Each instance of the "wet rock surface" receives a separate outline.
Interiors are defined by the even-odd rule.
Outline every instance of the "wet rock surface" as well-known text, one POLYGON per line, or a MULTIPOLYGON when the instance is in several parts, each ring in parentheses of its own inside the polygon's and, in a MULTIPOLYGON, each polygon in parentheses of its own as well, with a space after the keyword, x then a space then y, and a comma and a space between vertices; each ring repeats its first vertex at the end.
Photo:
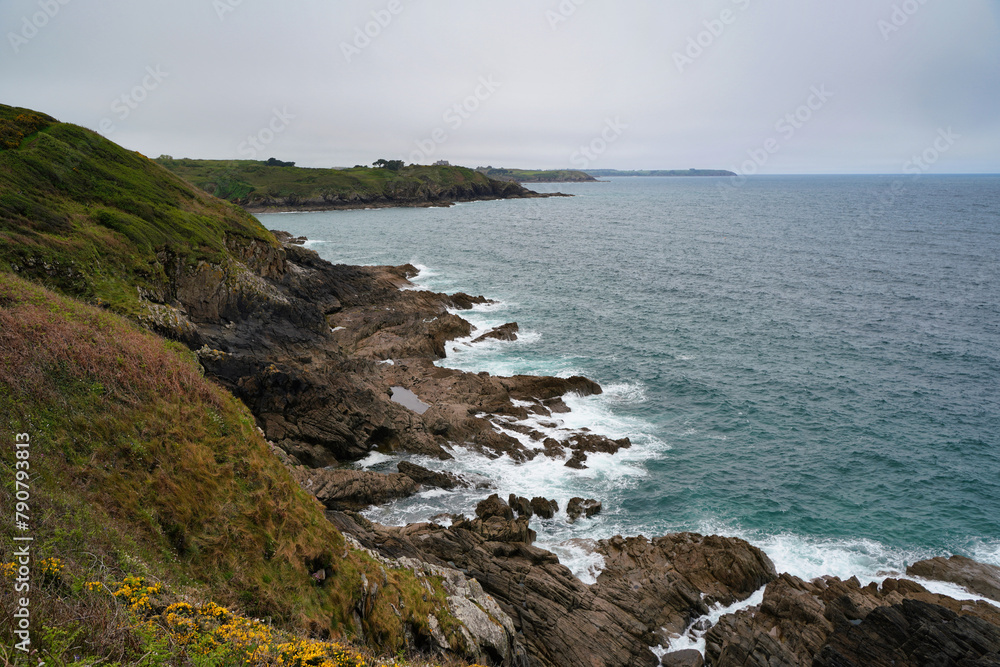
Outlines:
MULTIPOLYGON (((356 267, 330 264, 290 235, 281 233, 281 247, 234 247, 233 253, 245 262, 180 269, 174 286, 146 299, 155 327, 195 349, 207 374, 227 387, 248 405, 269 439, 306 466, 320 468, 363 458, 373 451, 405 452, 450 459, 449 447, 455 442, 492 458, 508 455, 515 461, 527 461, 547 450, 546 438, 528 418, 550 415, 566 408, 562 398, 570 393, 586 396, 601 393, 600 385, 583 377, 561 378, 528 376, 498 377, 438 367, 433 363, 444 356, 447 341, 470 335, 471 325, 451 311, 489 302, 486 298, 462 293, 451 295, 408 289, 416 267, 356 267), (421 415, 392 399, 393 387, 410 391, 429 407, 421 415)), ((557 453, 616 451, 631 444, 577 431, 564 443, 555 443, 557 453)), ((513 322, 486 334, 502 338, 515 334, 513 322)))
POLYGON ((412 478, 402 474, 389 474, 367 471, 344 469, 311 469, 299 467, 292 470, 292 475, 306 491, 313 494, 327 509, 344 510, 359 510, 374 504, 380 504, 415 494, 420 488, 412 478))
POLYGON ((959 601, 929 592, 922 586, 910 580, 887 579, 880 587, 875 584, 863 587, 853 578, 845 581, 832 577, 807 582, 786 573, 767 586, 761 606, 723 617, 706 635, 706 656, 710 665, 777 666, 782 665, 848 666, 995 665, 1000 657, 1000 609, 984 602, 959 601))
POLYGON ((440 488, 449 490, 474 486, 469 482, 454 474, 443 472, 436 472, 407 461, 400 461, 397 465, 398 472, 410 478, 422 486, 440 488))
POLYGON ((477 343, 491 339, 503 341, 515 341, 518 339, 517 334, 519 327, 517 323, 507 323, 491 330, 475 338, 472 342, 477 343))
POLYGON ((690 535, 670 536, 651 542, 642 538, 603 540, 599 549, 610 565, 592 586, 581 583, 552 553, 534 546, 517 535, 517 524, 527 525, 526 515, 514 519, 514 511, 496 495, 479 503, 475 520, 460 519, 447 528, 434 524, 414 524, 404 527, 386 527, 375 524, 361 525, 345 514, 333 511, 327 515, 343 531, 353 535, 368 548, 390 557, 408 557, 455 568, 479 582, 513 621, 534 665, 657 665, 657 658, 648 647, 666 641, 661 625, 664 619, 680 630, 707 610, 706 601, 743 599, 773 577, 773 565, 759 550, 738 539, 690 535), (713 573, 726 570, 723 583, 712 579, 713 573))
POLYGON ((917 562, 907 567, 907 574, 934 580, 950 582, 962 586, 971 592, 991 599, 1000 602, 1000 567, 980 563, 960 555, 954 555, 949 558, 938 557, 917 562))
POLYGON ((599 513, 602 508, 602 503, 593 499, 585 499, 578 497, 574 497, 568 502, 566 510, 569 520, 573 522, 582 517, 589 518, 599 513))

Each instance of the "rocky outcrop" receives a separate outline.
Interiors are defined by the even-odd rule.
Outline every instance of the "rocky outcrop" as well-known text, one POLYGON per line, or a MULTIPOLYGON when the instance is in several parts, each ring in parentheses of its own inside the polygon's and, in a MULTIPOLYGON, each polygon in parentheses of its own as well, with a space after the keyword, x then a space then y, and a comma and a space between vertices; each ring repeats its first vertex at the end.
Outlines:
POLYGON ((512 510, 516 512, 520 516, 525 516, 530 518, 533 514, 533 511, 530 502, 527 498, 521 497, 514 494, 510 494, 508 500, 508 504, 512 510))
POLYGON ((954 583, 963 587, 971 592, 1000 602, 1000 567, 980 563, 960 555, 954 555, 949 558, 939 557, 917 562, 907 567, 907 574, 929 579, 954 583))
POLYGON ((185 342, 196 351, 207 374, 231 390, 251 409, 266 437, 307 467, 325 467, 362 458, 374 450, 407 452, 448 459, 447 447, 456 442, 494 458, 507 455, 516 461, 530 460, 541 452, 562 457, 566 452, 615 451, 628 444, 581 431, 569 433, 563 442, 545 436, 528 420, 566 409, 561 397, 569 393, 589 395, 601 392, 600 386, 586 378, 500 377, 441 368, 433 363, 444 356, 447 341, 469 335, 472 326, 451 311, 487 302, 484 297, 402 289, 417 271, 414 267, 354 267, 329 264, 291 235, 279 234, 280 245, 243 241, 230 243, 232 259, 221 265, 186 266, 165 254, 161 261, 175 278, 161 289, 145 294, 150 327, 185 342), (393 387, 409 390, 431 407, 419 414, 392 400, 393 387), (526 444, 521 434, 528 435, 537 446, 526 444))
POLYGON ((513 621, 535 665, 598 665, 615 666, 657 665, 657 659, 648 646, 667 642, 663 621, 679 631, 716 601, 743 599, 773 576, 773 567, 760 551, 740 540, 689 535, 649 543, 609 541, 600 548, 610 566, 591 587, 577 580, 555 555, 511 535, 512 530, 494 531, 485 528, 490 523, 498 527, 527 523, 526 515, 515 519, 512 509, 495 495, 480 503, 475 520, 458 519, 449 529, 435 524, 416 524, 401 528, 359 524, 343 513, 329 513, 331 520, 342 530, 353 535, 367 547, 390 557, 408 557, 456 568, 478 581, 513 621), (725 575, 723 582, 709 580, 716 571, 725 575))
POLYGON ((477 343, 490 339, 505 341, 515 341, 518 339, 517 334, 519 327, 517 323, 507 323, 491 330, 475 338, 472 342, 477 343))
POLYGON ((914 581, 887 579, 880 588, 876 583, 864 587, 854 578, 845 581, 832 577, 807 582, 786 574, 767 585, 761 606, 725 616, 706 635, 706 654, 709 663, 717 667, 744 665, 752 667, 774 667, 798 665, 833 666, 859 665, 913 667, 920 665, 988 665, 1000 658, 1000 609, 984 602, 963 602, 930 593, 914 581))
POLYGON ((566 510, 569 521, 573 522, 582 517, 589 518, 599 513, 602 508, 602 503, 592 499, 585 499, 578 497, 574 497, 568 502, 566 510))
POLYGON ((404 460, 397 463, 397 468, 398 472, 410 478, 422 486, 440 488, 448 490, 473 486, 468 482, 454 474, 443 472, 436 472, 404 460))
POLYGON ((550 500, 539 496, 531 498, 530 505, 533 513, 537 516, 544 519, 552 519, 559 510, 558 503, 554 500, 550 500))
MULTIPOLYGON (((262 213, 285 211, 312 211, 369 208, 450 206, 458 202, 480 201, 502 199, 568 196, 560 193, 551 194, 534 192, 516 183, 491 179, 472 181, 442 187, 430 182, 421 182, 414 180, 387 183, 382 191, 357 190, 349 192, 333 192, 304 196, 298 194, 280 195, 274 193, 253 191, 250 195, 234 201, 251 212, 262 213)), ((206 184, 206 191, 215 192, 214 184, 206 184)))
MULTIPOLYGON (((433 595, 435 591, 429 579, 436 578, 447 595, 446 600, 451 619, 459 625, 458 630, 461 640, 456 648, 451 644, 442 629, 442 620, 431 614, 428 620, 433 647, 432 652, 448 655, 458 654, 470 662, 498 667, 528 667, 529 659, 510 618, 476 580, 451 567, 436 565, 413 558, 389 558, 377 552, 367 549, 348 534, 347 538, 355 548, 367 551, 370 556, 388 568, 406 569, 414 573, 418 579, 423 581, 428 593, 433 595)), ((378 595, 378 588, 369 587, 369 596, 378 595)))
POLYGON ((665 654, 661 661, 661 667, 703 667, 704 663, 703 657, 699 651, 692 649, 688 649, 665 654))
POLYGON ((601 595, 632 612, 658 635, 658 643, 666 645, 671 634, 683 632, 691 620, 708 613, 711 606, 718 603, 728 605, 747 598, 777 576, 772 562, 764 553, 740 539, 684 533, 680 533, 649 540, 644 537, 616 538, 599 541, 597 551, 604 557, 605 565, 595 584, 601 595))
POLYGON ((292 475, 305 490, 312 494, 326 507, 333 510, 359 510, 374 504, 380 504, 412 495, 418 491, 418 484, 408 476, 401 474, 387 474, 369 471, 342 469, 309 469, 300 467, 292 469, 292 475))

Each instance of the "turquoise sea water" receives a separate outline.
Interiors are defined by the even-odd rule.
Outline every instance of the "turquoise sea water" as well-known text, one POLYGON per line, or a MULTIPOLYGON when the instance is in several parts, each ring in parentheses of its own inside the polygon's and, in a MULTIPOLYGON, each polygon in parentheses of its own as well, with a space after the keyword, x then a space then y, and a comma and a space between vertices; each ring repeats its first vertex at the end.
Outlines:
MULTIPOLYGON (((259 216, 266 226, 308 236, 314 249, 330 261, 357 264, 418 264, 423 270, 417 282, 428 289, 482 294, 501 302, 467 316, 480 328, 517 320, 523 340, 472 348, 456 342, 443 365, 498 373, 585 374, 605 386, 604 396, 574 400, 566 424, 631 438, 636 446, 618 456, 591 456, 591 469, 576 472, 546 458, 521 466, 460 453, 453 463, 417 462, 493 477, 501 494, 544 495, 564 502, 574 494, 601 499, 606 510, 589 522, 534 521, 541 545, 553 548, 583 576, 594 563, 579 538, 685 530, 740 535, 763 547, 782 569, 807 578, 825 573, 870 578, 923 557, 959 553, 1000 565, 1000 176, 830 177, 758 177, 739 184, 716 178, 621 178, 602 183, 537 185, 535 190, 571 192, 576 197, 472 203, 445 209, 387 209, 259 216)), ((433 491, 370 513, 388 524, 428 518, 441 511, 470 511, 479 495, 433 491)), ((376 455, 364 464, 390 470, 395 462, 376 455)))

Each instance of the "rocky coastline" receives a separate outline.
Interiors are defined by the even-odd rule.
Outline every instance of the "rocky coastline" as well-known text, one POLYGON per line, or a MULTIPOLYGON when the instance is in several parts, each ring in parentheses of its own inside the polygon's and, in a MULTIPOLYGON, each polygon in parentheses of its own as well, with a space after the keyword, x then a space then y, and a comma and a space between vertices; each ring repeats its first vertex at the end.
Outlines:
MULTIPOLYGON (((357 470, 348 465, 374 452, 419 454, 448 461, 455 446, 520 462, 544 455, 564 460, 566 466, 585 467, 590 452, 614 453, 632 444, 580 430, 555 439, 531 425, 568 409, 564 396, 601 394, 601 386, 584 377, 491 376, 438 367, 448 341, 472 336, 471 325, 456 313, 489 302, 486 297, 409 289, 415 267, 356 267, 330 264, 286 233, 275 231, 279 247, 247 241, 229 247, 234 263, 178 267, 171 287, 145 295, 146 325, 195 349, 205 372, 243 400, 292 476, 325 507, 328 520, 375 557, 455 579, 475 624, 474 652, 491 665, 657 665, 661 659, 653 650, 696 624, 717 605, 730 606, 763 590, 763 603, 722 617, 714 627, 701 627, 706 649, 665 654, 662 665, 1000 665, 1000 607, 985 601, 961 601, 932 593, 902 573, 891 574, 880 586, 828 577, 808 582, 778 572, 766 553, 738 538, 683 533, 656 537, 613 537, 593 545, 606 563, 595 584, 583 584, 552 553, 535 546, 529 518, 555 511, 547 498, 520 498, 475 480, 407 464, 394 474, 357 470), (422 487, 481 489, 483 498, 472 517, 457 515, 402 527, 378 526, 355 512, 365 507, 416 493, 422 487), (429 407, 420 413, 392 398, 395 388, 407 389, 429 407)), ((1000 605, 1000 569, 954 557, 913 564, 909 575, 954 582, 1000 605)), ((573 499, 575 518, 582 520, 600 510, 600 499, 573 499)), ((518 335, 515 322, 484 334, 505 341, 518 335)))
POLYGON ((388 208, 435 208, 450 207, 456 204, 507 199, 519 199, 561 197, 573 196, 562 193, 539 193, 528 190, 500 186, 481 191, 470 189, 457 189, 443 193, 429 192, 421 192, 411 196, 391 196, 354 193, 350 195, 306 198, 273 196, 257 196, 241 206, 250 213, 260 213, 312 212, 338 210, 358 210, 388 208))

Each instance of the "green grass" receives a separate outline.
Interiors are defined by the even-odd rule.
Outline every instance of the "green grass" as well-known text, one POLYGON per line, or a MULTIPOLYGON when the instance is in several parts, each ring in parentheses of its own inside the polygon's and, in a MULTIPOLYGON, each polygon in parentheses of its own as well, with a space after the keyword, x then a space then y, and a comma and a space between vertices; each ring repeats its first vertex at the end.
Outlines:
POLYGON ((292 203, 309 200, 334 203, 351 196, 379 197, 420 191, 439 192, 455 186, 471 184, 489 185, 489 178, 469 168, 449 166, 409 166, 397 171, 381 168, 360 167, 349 169, 331 169, 273 166, 268 166, 262 161, 240 160, 208 160, 176 159, 165 157, 157 158, 158 163, 207 192, 241 205, 258 206, 269 199, 292 203))
POLYGON ((276 240, 255 218, 236 206, 208 196, 140 154, 126 150, 88 130, 21 109, 0 105, 0 126, 5 148, 0 149, 0 270, 15 271, 75 297, 94 302, 101 300, 122 313, 141 315, 137 287, 156 294, 170 283, 170 274, 201 261, 223 264, 229 258, 228 247, 255 241, 275 246, 276 240))
MULTIPOLYGON (((343 536, 325 519, 322 506, 295 483, 261 437, 247 408, 223 389, 203 378, 193 352, 142 329, 136 322, 145 311, 137 290, 168 290, 178 274, 204 262, 232 268, 239 264, 234 254, 253 244, 276 248, 275 238, 244 210, 198 190, 168 170, 89 131, 34 112, 0 105, 0 406, 0 507, 15 508, 15 433, 30 435, 30 508, 33 560, 32 624, 36 645, 50 664, 67 664, 70 656, 128 664, 186 664, 175 647, 138 628, 115 600, 88 595, 84 583, 121 581, 130 575, 161 582, 190 601, 215 601, 239 612, 309 636, 363 637, 378 651, 399 652, 408 633, 426 638, 430 612, 458 645, 439 582, 431 582, 432 594, 413 572, 385 568, 365 553, 349 548, 343 536), (43 558, 59 558, 65 567, 59 577, 46 576, 37 566, 43 558), (364 580, 379 584, 379 594, 366 597, 364 580), (322 567, 329 575, 320 585, 310 575, 322 567)), ((5 573, 12 560, 13 516, 0 523, 0 609, 14 609, 15 592, 5 573)), ((13 617, 0 616, 0 647, 13 646, 13 617)), ((15 659, 4 647, 0 659, 15 659)))
POLYGON ((582 171, 565 169, 561 170, 532 170, 485 167, 480 167, 479 171, 492 178, 508 180, 512 179, 518 182, 556 182, 593 181, 593 177, 582 171))
MULTIPOLYGON (((193 600, 211 600, 282 627, 318 636, 356 637, 362 629, 370 646, 392 653, 405 646, 405 627, 428 636, 427 614, 435 613, 447 630, 451 627, 439 581, 432 596, 411 571, 387 569, 363 553, 349 549, 342 535, 325 519, 321 505, 296 484, 260 436, 247 409, 228 393, 201 377, 194 355, 181 345, 161 339, 120 316, 64 297, 8 273, 0 273, 0 444, 0 507, 15 508, 15 433, 30 435, 30 517, 33 559, 58 558, 65 565, 61 578, 47 581, 37 566, 34 581, 43 585, 32 594, 32 623, 43 650, 57 651, 56 639, 45 639, 46 628, 69 641, 77 654, 127 662, 137 657, 148 643, 111 600, 86 595, 85 581, 116 582, 132 575, 163 583, 193 600), (353 618, 364 597, 363 577, 382 589, 365 611, 361 628, 353 618), (326 567, 328 577, 320 586, 309 574, 326 567)), ((15 528, 9 518, 0 525, 0 562, 9 562, 15 528)), ((0 642, 13 645, 12 618, 6 613, 0 621, 0 642)), ((3 609, 13 609, 14 587, 4 580, 0 593, 3 609)))

